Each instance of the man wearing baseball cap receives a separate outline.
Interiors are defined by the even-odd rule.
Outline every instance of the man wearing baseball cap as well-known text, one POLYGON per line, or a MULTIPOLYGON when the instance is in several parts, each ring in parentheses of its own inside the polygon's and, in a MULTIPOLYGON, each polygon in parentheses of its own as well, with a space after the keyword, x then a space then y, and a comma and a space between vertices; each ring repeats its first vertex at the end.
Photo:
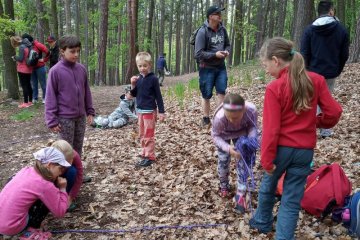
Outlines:
POLYGON ((223 101, 227 86, 227 74, 225 62, 225 58, 229 55, 230 47, 230 41, 226 30, 222 23, 221 12, 225 10, 225 8, 216 6, 211 6, 207 11, 207 18, 204 23, 197 33, 195 43, 195 57, 197 60, 199 68, 199 83, 202 96, 202 106, 203 112, 202 127, 210 127, 210 100, 212 96, 213 89, 215 86, 218 105, 222 103, 223 101))
POLYGON ((49 69, 51 68, 58 62, 59 58, 59 47, 55 37, 51 35, 47 38, 48 45, 49 43, 50 55, 50 62, 49 69))

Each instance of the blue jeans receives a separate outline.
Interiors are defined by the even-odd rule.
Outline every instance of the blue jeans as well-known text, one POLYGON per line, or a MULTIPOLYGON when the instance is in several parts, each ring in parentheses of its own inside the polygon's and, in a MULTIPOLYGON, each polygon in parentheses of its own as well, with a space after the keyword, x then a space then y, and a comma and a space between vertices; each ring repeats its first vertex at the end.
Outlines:
POLYGON ((40 84, 42 91, 42 99, 45 99, 46 93, 46 68, 44 65, 43 67, 35 68, 33 70, 31 77, 31 82, 33 93, 33 98, 34 100, 38 100, 38 82, 40 82, 40 84))
POLYGON ((285 171, 286 173, 283 188, 283 193, 277 218, 276 229, 276 239, 280 240, 293 240, 298 218, 299 212, 301 208, 300 203, 304 193, 304 187, 306 183, 306 179, 310 172, 311 171, 310 164, 313 158, 314 149, 299 149, 279 146, 277 150, 277 155, 274 161, 276 168, 272 175, 265 173, 263 177, 259 191, 258 200, 258 208, 249 223, 252 228, 256 228, 261 232, 269 232, 272 230, 273 216, 273 209, 275 202, 275 193, 278 180, 285 171))
POLYGON ((202 66, 199 70, 199 84, 200 90, 204 99, 211 99, 214 86, 215 86, 216 92, 218 94, 225 94, 227 86, 227 84, 228 76, 227 78, 226 66, 219 68, 202 68, 202 66))
POLYGON ((69 167, 66 171, 62 176, 62 177, 66 178, 67 182, 66 192, 69 193, 71 190, 74 184, 76 179, 77 171, 75 167, 74 166, 70 166, 72 167, 69 167))

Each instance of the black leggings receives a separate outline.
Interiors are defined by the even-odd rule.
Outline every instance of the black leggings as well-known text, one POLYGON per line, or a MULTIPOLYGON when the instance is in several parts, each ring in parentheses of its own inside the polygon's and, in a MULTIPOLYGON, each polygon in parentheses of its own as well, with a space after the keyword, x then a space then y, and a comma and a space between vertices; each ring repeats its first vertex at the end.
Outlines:
POLYGON ((21 86, 23 90, 24 103, 27 103, 32 101, 32 95, 31 78, 31 74, 18 72, 18 76, 20 81, 21 86))
POLYGON ((40 228, 41 224, 46 217, 49 212, 48 208, 45 205, 41 200, 37 200, 32 206, 29 210, 29 220, 27 226, 27 227, 40 228))

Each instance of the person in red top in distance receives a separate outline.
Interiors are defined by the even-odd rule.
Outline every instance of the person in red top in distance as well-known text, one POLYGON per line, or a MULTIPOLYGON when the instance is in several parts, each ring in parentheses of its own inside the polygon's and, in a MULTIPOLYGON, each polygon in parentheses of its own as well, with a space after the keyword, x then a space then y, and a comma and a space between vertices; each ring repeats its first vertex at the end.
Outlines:
POLYGON ((264 233, 272 231, 273 217, 273 207, 275 203, 275 193, 278 180, 285 171, 284 188, 276 224, 276 239, 283 239, 290 240, 294 239, 294 232, 296 228, 300 207, 300 202, 303 196, 306 179, 311 170, 310 165, 313 158, 314 148, 316 144, 316 128, 330 128, 336 125, 340 118, 342 112, 342 108, 331 95, 324 79, 321 75, 305 70, 304 60, 301 54, 293 49, 293 42, 281 38, 274 38, 266 41, 260 51, 260 58, 267 73, 276 78, 267 85, 265 94, 263 116, 263 130, 261 148, 261 164, 265 171, 259 191, 258 200, 258 208, 249 223, 251 228, 255 228, 264 233), (317 104, 324 111, 316 116, 317 104))

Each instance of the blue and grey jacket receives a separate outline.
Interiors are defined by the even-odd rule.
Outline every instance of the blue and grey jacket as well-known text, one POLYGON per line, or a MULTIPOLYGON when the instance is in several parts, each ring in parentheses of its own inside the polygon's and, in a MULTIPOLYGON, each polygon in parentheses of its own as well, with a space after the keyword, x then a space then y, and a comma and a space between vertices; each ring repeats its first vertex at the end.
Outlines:
POLYGON ((195 57, 200 66, 205 67, 216 67, 216 68, 225 66, 225 59, 220 59, 216 57, 216 51, 226 51, 230 52, 230 43, 227 32, 224 26, 220 24, 216 32, 209 26, 208 20, 206 20, 202 28, 200 28, 196 36, 195 45, 195 57))

